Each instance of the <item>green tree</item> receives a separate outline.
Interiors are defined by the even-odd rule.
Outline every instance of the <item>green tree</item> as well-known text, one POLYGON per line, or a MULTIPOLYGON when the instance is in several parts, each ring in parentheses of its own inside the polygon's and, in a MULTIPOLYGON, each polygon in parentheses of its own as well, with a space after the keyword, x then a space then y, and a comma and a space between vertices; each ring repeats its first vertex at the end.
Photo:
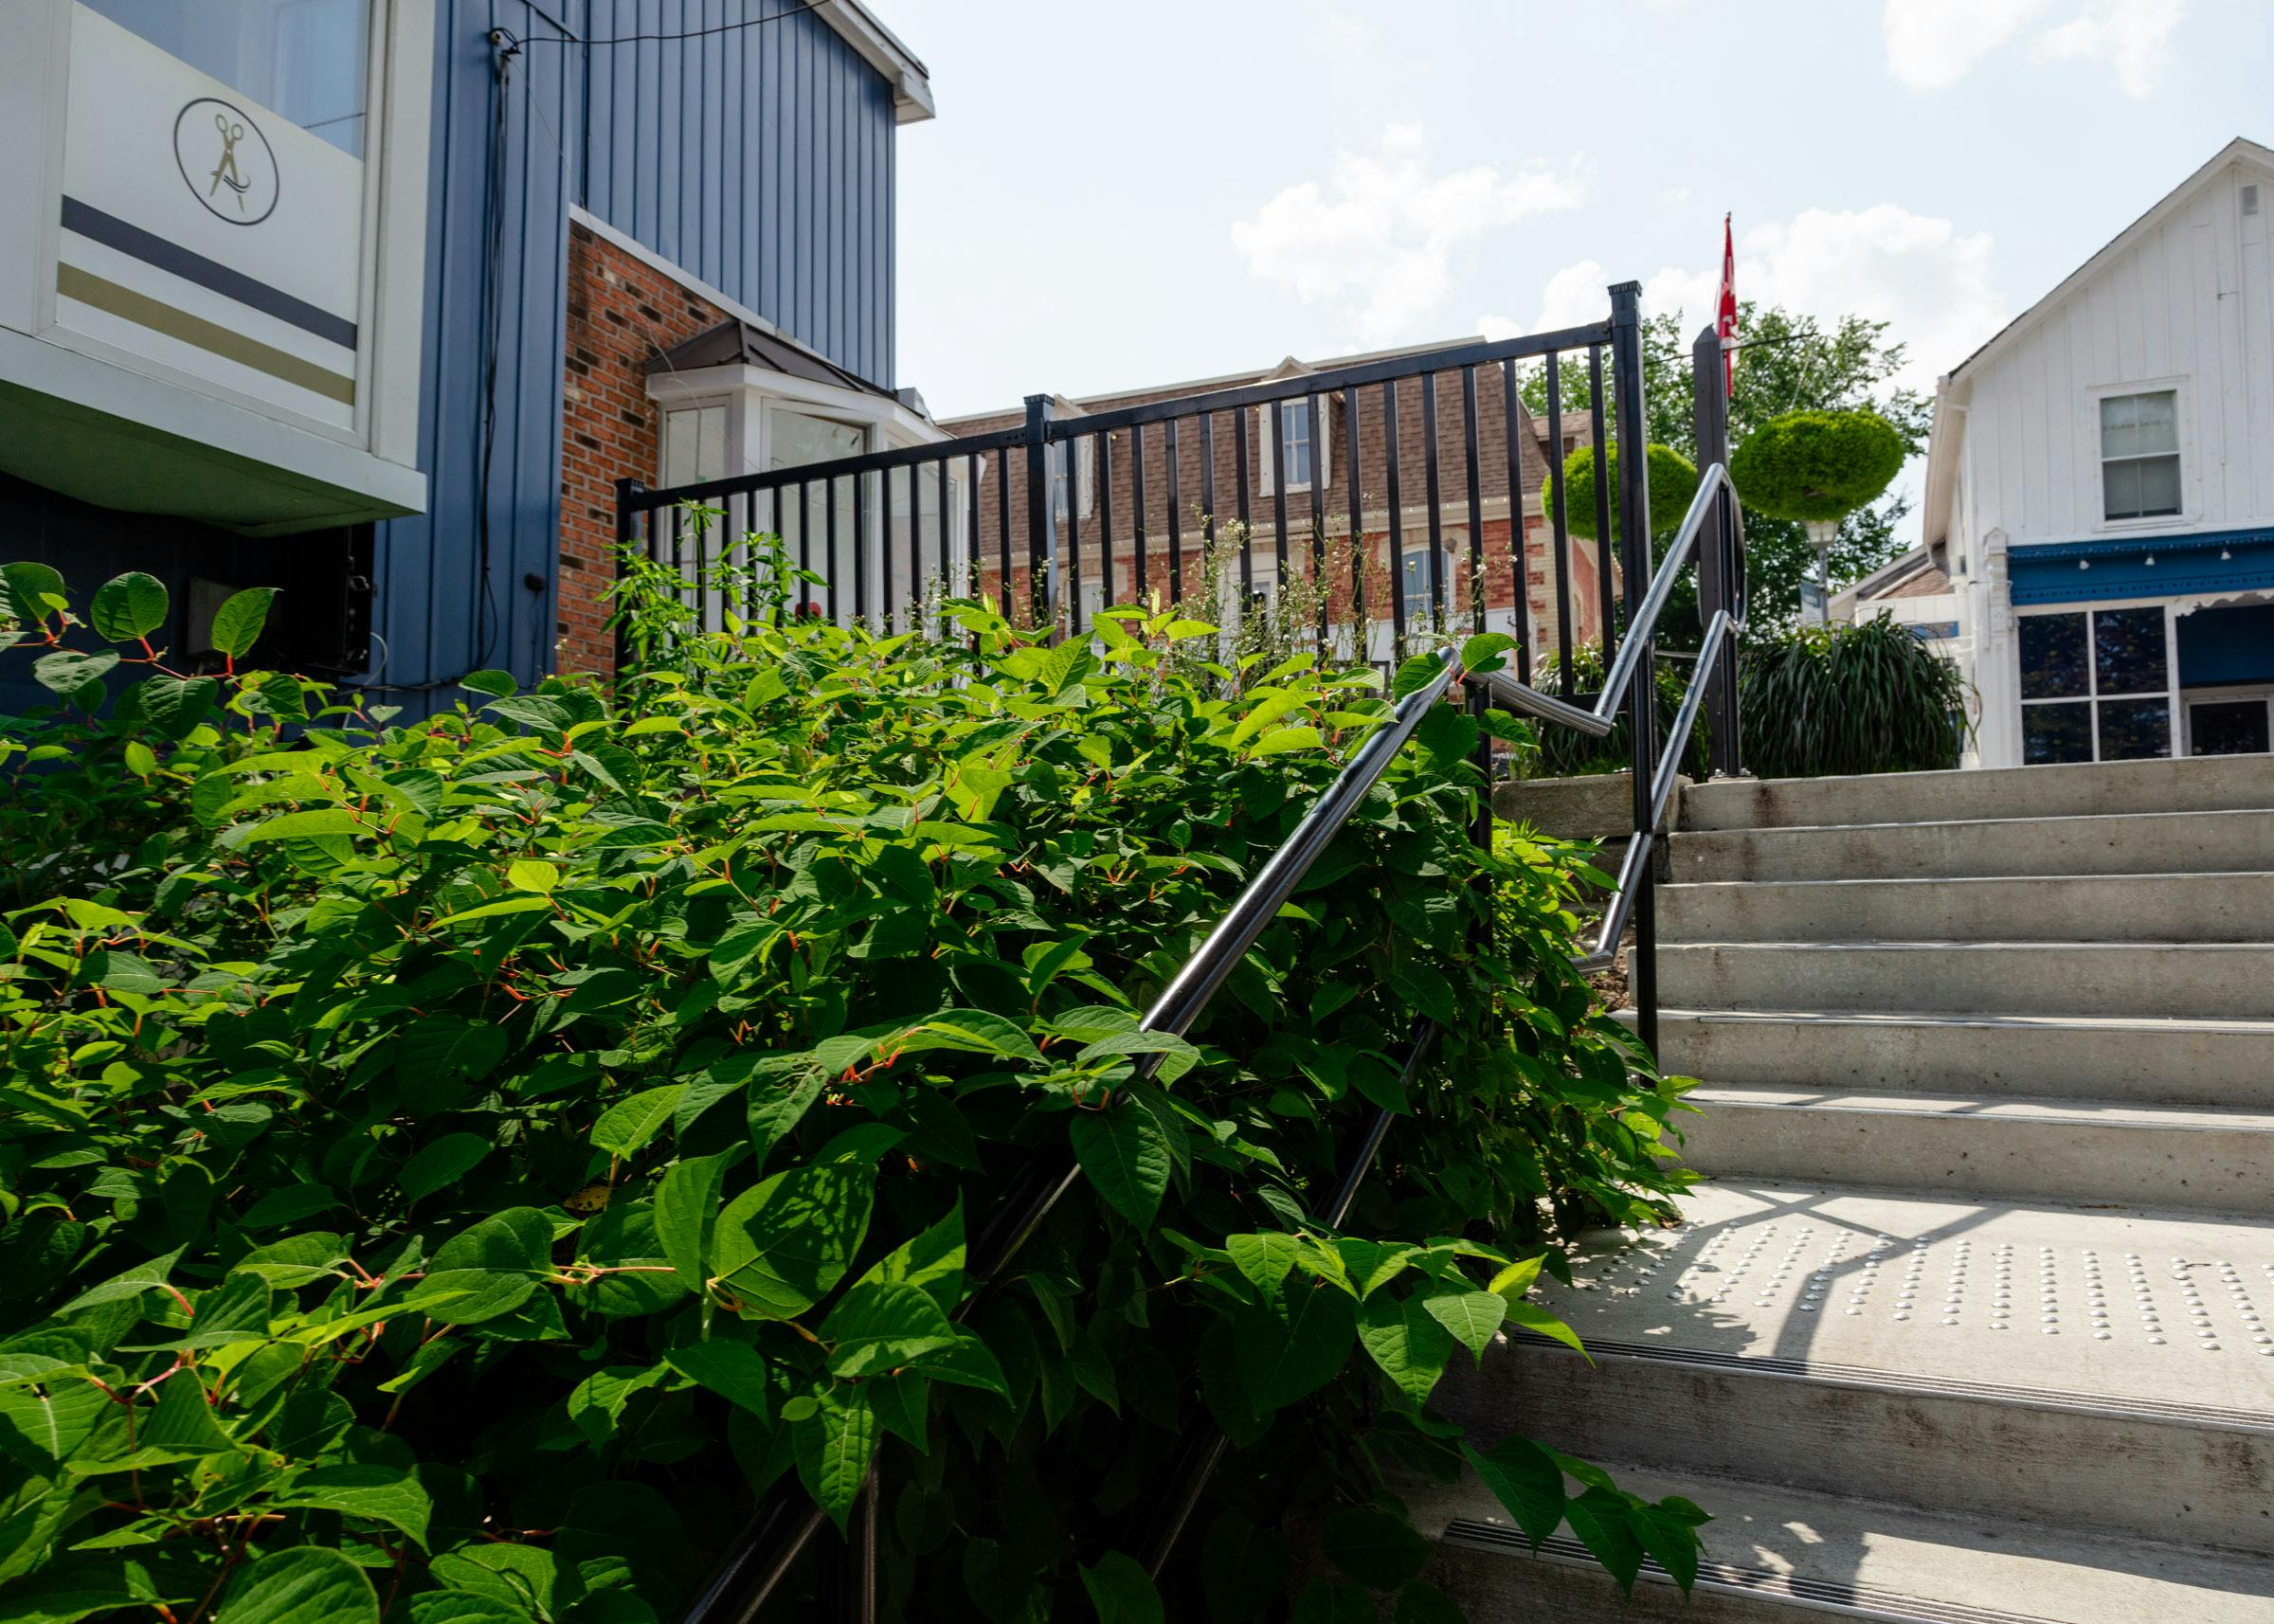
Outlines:
MULTIPOLYGON (((1758 425, 1792 411, 1870 408, 1895 426, 1913 457, 1924 451, 1931 408, 1926 396, 1892 383, 1907 362, 1906 347, 1886 337, 1887 322, 1847 314, 1833 327, 1778 307, 1741 301, 1741 335, 1730 416, 1733 447, 1758 425)), ((1748 514, 1749 633, 1756 637, 1788 628, 1798 620, 1800 582, 1814 572, 1814 555, 1800 523, 1748 514)), ((1678 311, 1645 318, 1644 378, 1648 438, 1688 453, 1694 450, 1690 351, 1696 326, 1678 311)), ((1899 490, 1848 515, 1829 557, 1834 582, 1854 581, 1881 567, 1902 551, 1894 532, 1910 505, 1899 490)), ((1666 647, 1694 648, 1700 635, 1693 577, 1675 592, 1661 641, 1666 647)), ((1586 413, 1592 402, 1583 354, 1564 357, 1560 379, 1565 414, 1586 413)), ((1545 368, 1532 368, 1521 386, 1527 409, 1543 416, 1546 409, 1545 368)))

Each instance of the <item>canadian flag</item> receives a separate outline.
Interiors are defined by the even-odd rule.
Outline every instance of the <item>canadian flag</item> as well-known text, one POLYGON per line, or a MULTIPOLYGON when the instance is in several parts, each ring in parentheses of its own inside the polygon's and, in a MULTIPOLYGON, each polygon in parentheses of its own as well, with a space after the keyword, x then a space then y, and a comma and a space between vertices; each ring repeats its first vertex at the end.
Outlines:
POLYGON ((1734 397, 1734 357, 1732 348, 1737 333, 1738 308, 1734 286, 1734 251, 1729 214, 1724 216, 1724 252, 1716 329, 1724 348, 1726 389, 1730 397, 1734 397))

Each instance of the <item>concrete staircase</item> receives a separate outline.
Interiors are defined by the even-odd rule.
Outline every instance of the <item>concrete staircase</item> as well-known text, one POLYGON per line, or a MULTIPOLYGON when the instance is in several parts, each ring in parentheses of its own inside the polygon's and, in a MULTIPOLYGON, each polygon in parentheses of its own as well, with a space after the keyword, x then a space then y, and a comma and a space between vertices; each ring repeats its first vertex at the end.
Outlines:
POLYGON ((1632 1602, 1567 1539, 1536 1555, 1473 1483, 1416 1498, 1416 1515, 1441 1534, 1435 1575, 1482 1621, 1898 1619, 1915 1624, 2274 1624, 2274 761, 2253 757, 1702 786, 1686 791, 1661 904, 1661 1051, 1668 1070, 1701 1077, 1685 1159, 1706 1175, 1675 1230, 1594 1237, 1573 1287, 1542 1293, 1586 1341, 1593 1362, 1539 1338, 1512 1338, 1445 1398, 1474 1434, 1518 1431, 1601 1463, 1637 1492, 1686 1494, 1715 1514, 1694 1600, 1649 1567, 1632 1602))

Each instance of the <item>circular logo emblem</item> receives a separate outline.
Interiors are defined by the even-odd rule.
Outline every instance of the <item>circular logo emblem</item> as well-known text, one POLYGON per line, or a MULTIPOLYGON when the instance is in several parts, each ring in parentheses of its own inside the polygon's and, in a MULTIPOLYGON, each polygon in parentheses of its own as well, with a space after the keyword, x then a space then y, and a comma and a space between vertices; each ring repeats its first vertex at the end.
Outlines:
POLYGON ((275 153, 254 121, 237 106, 219 99, 202 98, 190 101, 178 114, 174 129, 174 151, 181 174, 193 194, 217 217, 233 225, 253 226, 266 219, 277 205, 280 184, 275 153))

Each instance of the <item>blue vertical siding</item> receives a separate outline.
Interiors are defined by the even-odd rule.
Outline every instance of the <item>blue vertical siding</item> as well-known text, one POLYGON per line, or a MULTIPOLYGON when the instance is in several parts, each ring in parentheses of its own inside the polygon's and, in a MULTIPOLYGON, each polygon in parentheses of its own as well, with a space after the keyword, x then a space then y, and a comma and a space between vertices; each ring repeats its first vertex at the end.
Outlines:
POLYGON ((584 132, 580 203, 589 211, 754 310, 846 369, 881 385, 893 383, 893 104, 892 86, 825 23, 792 0, 592 0, 589 37, 692 33, 767 17, 775 21, 695 38, 597 47, 582 53, 589 123, 584 132))
POLYGON ((581 134, 581 66, 567 46, 533 45, 515 57, 504 94, 502 185, 491 198, 491 140, 500 103, 488 31, 502 27, 523 40, 564 32, 558 10, 518 0, 445 0, 438 9, 429 185, 420 462, 429 480, 427 512, 377 527, 374 667, 367 681, 393 691, 378 696, 416 713, 457 700, 456 677, 474 669, 505 668, 526 682, 551 667, 559 530, 568 146, 581 134), (487 480, 483 476, 485 424, 493 395, 485 378, 485 332, 496 298, 496 365, 487 480), (499 239, 493 286, 486 236, 494 206, 499 239))
POLYGON ((416 712, 455 703, 459 676, 501 667, 527 683, 552 667, 560 523, 567 210, 572 200, 860 376, 889 385, 893 377, 893 87, 821 20, 785 0, 443 0, 438 9, 423 367, 421 464, 430 482, 427 513, 377 527, 374 685, 391 691, 376 696, 416 712), (515 58, 502 100, 504 153, 495 281, 487 274, 492 126, 500 105, 488 31, 501 27, 528 43, 515 58), (485 326, 492 296, 497 302, 492 468, 484 481, 485 326), (593 46, 557 41, 697 32, 764 16, 780 20, 694 39, 593 46))

